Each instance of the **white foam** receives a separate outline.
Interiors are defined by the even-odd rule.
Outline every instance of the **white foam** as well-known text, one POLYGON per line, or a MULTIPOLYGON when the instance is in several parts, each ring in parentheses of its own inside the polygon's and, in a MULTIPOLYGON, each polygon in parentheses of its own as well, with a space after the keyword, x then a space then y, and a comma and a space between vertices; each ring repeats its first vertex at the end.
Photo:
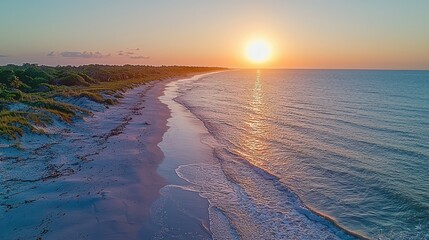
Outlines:
POLYGON ((346 239, 351 237, 326 222, 320 222, 318 217, 303 206, 299 206, 294 196, 278 190, 272 181, 265 179, 244 164, 229 159, 225 165, 193 164, 180 166, 176 171, 179 176, 189 182, 199 187, 201 196, 208 199, 213 209, 217 209, 212 216, 212 233, 222 235, 228 229, 232 229, 241 237, 245 239, 282 239, 289 237, 305 239, 314 238, 346 239), (219 217, 219 210, 224 216, 219 217), (222 168, 226 171, 226 176, 222 168), (224 227, 229 224, 229 228, 224 227))

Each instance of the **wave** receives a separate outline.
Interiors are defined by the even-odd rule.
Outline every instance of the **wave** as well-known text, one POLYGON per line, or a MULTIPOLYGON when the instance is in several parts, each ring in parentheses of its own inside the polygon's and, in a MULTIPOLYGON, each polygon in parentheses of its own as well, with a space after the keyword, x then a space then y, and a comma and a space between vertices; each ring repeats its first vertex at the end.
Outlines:
MULTIPOLYGON (((283 183, 281 182, 280 178, 262 168, 252 164, 242 157, 231 152, 223 146, 220 142, 216 140, 213 133, 214 129, 200 116, 196 113, 195 109, 191 108, 180 97, 185 93, 181 91, 181 95, 174 99, 190 111, 194 116, 202 121, 210 136, 201 141, 210 146, 213 150, 213 155, 219 162, 219 166, 204 164, 197 164, 183 165, 176 169, 177 175, 192 184, 199 186, 201 196, 208 199, 212 208, 217 214, 221 214, 223 219, 233 227, 227 231, 232 233, 233 238, 240 236, 254 236, 246 229, 239 228, 243 225, 230 216, 242 216, 236 212, 242 211, 251 216, 257 216, 257 221, 262 218, 257 215, 262 212, 260 202, 259 205, 252 195, 250 190, 243 187, 243 183, 241 178, 243 172, 257 174, 258 177, 250 175, 247 177, 259 179, 262 178, 265 184, 269 183, 278 193, 269 193, 275 195, 282 200, 284 205, 290 204, 294 210, 285 210, 280 207, 274 211, 266 211, 265 213, 273 216, 265 216, 265 219, 283 219, 281 215, 286 215, 289 213, 296 216, 288 217, 296 220, 298 225, 286 224, 288 229, 279 234, 286 234, 278 237, 287 237, 294 234, 302 235, 309 234, 314 234, 314 231, 306 229, 308 232, 298 232, 292 233, 290 229, 302 230, 303 226, 298 223, 304 219, 308 219, 307 224, 319 230, 318 234, 322 234, 333 235, 340 239, 368 239, 363 235, 350 230, 336 222, 334 218, 304 204, 300 197, 283 183), (229 206, 225 206, 225 196, 235 195, 235 201, 239 200, 240 203, 232 201, 229 206), (235 208, 239 206, 248 206, 239 211, 235 208), (236 167, 227 166, 232 164, 236 167), (223 204, 218 201, 224 200, 223 204), (201 180, 208 177, 210 179, 201 180)), ((281 228, 282 223, 268 222, 261 221, 266 224, 273 226, 258 226, 255 228, 276 229, 281 228)), ((216 233, 217 229, 212 229, 212 232, 216 233)))
MULTIPOLYGON (((347 229, 336 222, 334 218, 330 216, 308 206, 304 204, 300 197, 283 183, 281 182, 280 178, 271 173, 264 169, 259 167, 252 164, 243 158, 243 162, 255 172, 261 176, 266 180, 272 181, 272 182, 276 189, 284 193, 289 196, 297 210, 308 218, 312 220, 322 224, 330 228, 338 236, 342 239, 346 239, 350 237, 346 235, 343 232, 357 238, 362 239, 369 239, 364 236, 352 231, 347 229)), ((229 153, 227 154, 235 155, 235 157, 241 157, 225 149, 223 149, 229 153)), ((222 158, 218 155, 217 155, 218 160, 222 158)))

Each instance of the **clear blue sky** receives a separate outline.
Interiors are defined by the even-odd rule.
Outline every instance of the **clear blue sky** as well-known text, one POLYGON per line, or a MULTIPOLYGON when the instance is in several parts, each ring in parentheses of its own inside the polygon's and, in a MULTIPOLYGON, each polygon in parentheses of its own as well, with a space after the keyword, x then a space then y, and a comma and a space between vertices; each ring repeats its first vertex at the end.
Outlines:
POLYGON ((123 0, 119 1, 109 0, 5 0, 0 2, 0 64, 31 62, 54 65, 96 63, 119 64, 129 63, 136 64, 158 64, 203 65, 238 67, 246 67, 250 64, 243 53, 246 42, 256 38, 263 38, 272 45, 273 55, 267 67, 304 68, 382 68, 405 69, 429 69, 429 1, 367 0, 283 1, 279 0, 243 1, 220 0, 214 1, 188 0, 165 0, 151 1, 123 0))

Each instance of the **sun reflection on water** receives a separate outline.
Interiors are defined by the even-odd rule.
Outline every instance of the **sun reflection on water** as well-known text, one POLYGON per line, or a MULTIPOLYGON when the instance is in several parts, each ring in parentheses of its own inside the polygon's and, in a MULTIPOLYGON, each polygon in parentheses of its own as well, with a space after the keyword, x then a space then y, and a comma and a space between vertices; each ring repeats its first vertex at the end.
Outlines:
POLYGON ((267 150, 267 145, 265 140, 267 133, 267 125, 264 120, 266 113, 266 109, 264 105, 265 104, 264 100, 263 83, 260 70, 257 70, 254 84, 249 101, 249 110, 247 115, 244 120, 245 123, 249 128, 246 135, 241 138, 240 141, 247 151, 244 153, 247 159, 253 164, 257 166, 261 166, 265 164, 260 157, 264 155, 263 153, 267 150))

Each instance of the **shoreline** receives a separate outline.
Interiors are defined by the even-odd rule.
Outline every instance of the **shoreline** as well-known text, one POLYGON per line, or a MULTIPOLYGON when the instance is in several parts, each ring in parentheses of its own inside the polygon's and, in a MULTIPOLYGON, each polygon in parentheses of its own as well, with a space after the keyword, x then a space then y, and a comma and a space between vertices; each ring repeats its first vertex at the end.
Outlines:
POLYGON ((186 209, 183 211, 166 210, 168 216, 175 217, 179 215, 189 222, 198 222, 193 227, 187 226, 172 225, 176 230, 176 235, 171 235, 171 237, 184 236, 191 233, 194 236, 200 236, 196 239, 212 239, 213 235, 211 221, 209 211, 210 205, 208 199, 201 195, 199 191, 177 173, 177 169, 185 165, 207 163, 215 164, 212 160, 211 150, 208 146, 201 142, 202 135, 206 134, 205 128, 202 122, 193 115, 187 108, 176 101, 176 98, 180 96, 180 85, 182 82, 193 81, 219 72, 208 73, 200 74, 170 82, 165 86, 164 95, 160 97, 161 102, 168 107, 171 115, 167 122, 168 129, 163 136, 163 141, 159 143, 159 146, 164 153, 164 160, 159 166, 159 172, 167 181, 168 185, 161 189, 162 194, 161 201, 166 201, 161 208, 168 209, 168 204, 172 197, 179 199, 174 203, 178 209, 186 209), (180 141, 180 145, 176 143, 180 141), (189 204, 193 206, 185 206, 189 204))
MULTIPOLYGON (((307 206, 296 193, 294 193, 300 204, 301 204, 308 209, 309 213, 315 216, 307 216, 307 218, 311 219, 329 228, 333 227, 333 233, 338 231, 338 236, 345 236, 342 234, 348 235, 352 240, 353 238, 360 239, 370 239, 362 234, 350 230, 345 227, 340 225, 335 219, 323 213, 312 208, 307 206), (320 218, 317 220, 313 218, 320 218)), ((212 138, 214 135, 206 124, 207 124, 195 111, 179 98, 183 95, 179 94, 174 98, 174 102, 182 106, 187 111, 196 119, 201 123, 202 127, 207 134, 212 138)), ((269 176, 264 180, 269 180, 274 185, 279 184, 283 188, 287 188, 286 192, 291 192, 293 191, 286 186, 283 186, 278 178, 265 170, 246 162, 249 166, 257 172, 263 171, 265 175, 269 176)), ((210 148, 212 156, 220 163, 223 161, 215 152, 214 146, 208 143, 204 143, 204 141, 201 142, 210 148)), ((181 178, 187 181, 191 184, 202 187, 192 180, 188 180, 186 176, 181 176, 181 178)), ((235 237, 238 235, 236 231, 229 229, 229 231, 232 235, 231 238, 235 237)), ((200 195, 206 195, 205 191, 198 191, 200 195)), ((210 208, 211 207, 217 208, 217 206, 211 204, 210 208)), ((222 225, 224 232, 225 233, 226 227, 222 225)), ((189 167, 185 164, 179 167, 189 167)), ((181 175, 177 168, 176 170, 177 174, 181 175)), ((199 163, 195 165, 204 164, 205 163, 199 163)), ((228 216, 224 220, 228 221, 228 216)), ((190 79, 182 79, 183 81, 190 79)), ((207 197, 208 201, 211 200, 207 197)))
POLYGON ((94 115, 65 128, 60 133, 50 136, 40 136, 36 135, 26 136, 22 139, 22 149, 14 149, 14 146, 2 146, 2 151, 9 153, 0 155, 2 168, 8 169, 18 162, 25 168, 25 172, 39 171, 39 176, 12 171, 2 176, 1 181, 7 183, 0 189, 2 210, 0 219, 1 239, 33 238, 56 239, 66 236, 72 239, 88 238, 119 239, 137 239, 142 237, 142 226, 150 214, 150 206, 160 195, 159 190, 166 185, 165 179, 156 171, 163 158, 163 153, 158 146, 167 130, 167 120, 170 116, 167 106, 161 103, 159 99, 167 83, 185 78, 177 77, 168 79, 153 81, 128 90, 119 104, 94 113, 94 115), (50 164, 42 164, 38 159, 46 159, 50 164))

